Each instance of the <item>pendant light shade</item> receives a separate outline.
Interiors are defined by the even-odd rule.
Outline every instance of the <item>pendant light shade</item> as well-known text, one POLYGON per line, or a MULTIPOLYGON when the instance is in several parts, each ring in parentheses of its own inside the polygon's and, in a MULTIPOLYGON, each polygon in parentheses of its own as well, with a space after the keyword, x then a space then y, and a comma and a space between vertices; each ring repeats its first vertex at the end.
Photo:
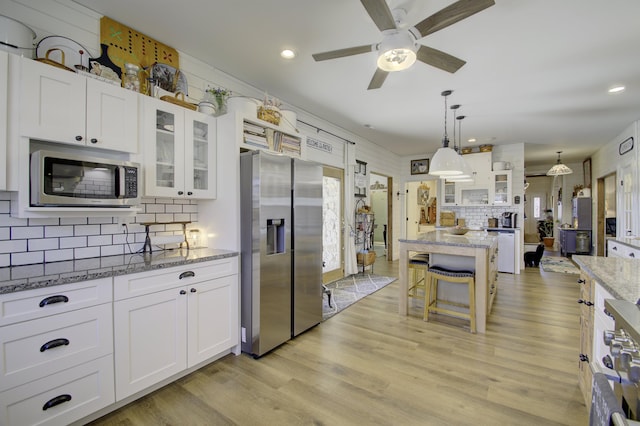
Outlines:
POLYGON ((447 96, 451 94, 452 90, 447 90, 440 93, 445 99, 444 134, 442 143, 444 145, 436 151, 435 155, 431 158, 430 163, 429 174, 443 178, 459 175, 463 174, 463 161, 460 155, 453 149, 449 147, 449 141, 447 133, 447 96))
POLYGON ((565 165, 561 163, 560 155, 562 151, 557 152, 558 156, 557 163, 546 173, 548 176, 552 176, 565 175, 573 173, 572 169, 565 165))

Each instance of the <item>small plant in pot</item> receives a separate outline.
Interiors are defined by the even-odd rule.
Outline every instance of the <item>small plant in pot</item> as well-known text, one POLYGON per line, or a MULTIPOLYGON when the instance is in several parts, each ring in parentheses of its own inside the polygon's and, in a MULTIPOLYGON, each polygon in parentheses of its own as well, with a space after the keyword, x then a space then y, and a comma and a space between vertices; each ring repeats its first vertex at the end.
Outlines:
POLYGON ((543 220, 538 222, 538 230, 541 239, 546 247, 553 247, 554 241, 553 232, 554 224, 552 220, 543 220))

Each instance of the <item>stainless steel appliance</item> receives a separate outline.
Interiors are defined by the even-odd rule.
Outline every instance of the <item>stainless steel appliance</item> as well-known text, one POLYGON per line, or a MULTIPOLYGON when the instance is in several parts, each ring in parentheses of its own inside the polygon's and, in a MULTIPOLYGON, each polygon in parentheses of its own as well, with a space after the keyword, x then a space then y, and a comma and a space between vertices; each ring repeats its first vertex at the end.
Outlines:
POLYGON ((85 155, 78 151, 71 152, 39 150, 31 153, 30 164, 30 202, 32 206, 64 206, 125 207, 140 204, 139 186, 140 166, 136 163, 114 159, 85 155))
POLYGON ((599 363, 600 359, 591 364, 594 374, 593 394, 591 411, 592 417, 602 417, 602 413, 607 414, 617 412, 612 419, 614 424, 640 424, 629 420, 640 420, 640 395, 639 391, 640 377, 640 306, 630 302, 622 300, 606 299, 604 303, 606 313, 614 318, 615 330, 605 330, 602 336, 594 336, 594 339, 603 339, 604 343, 609 346, 609 353, 602 358, 603 367, 599 363), (611 396, 611 382, 613 391, 611 396))
POLYGON ((260 151, 241 153, 240 165, 241 185, 241 261, 242 268, 241 303, 242 350, 257 357, 262 355, 320 322, 322 318, 322 167, 316 164, 260 151))
POLYGON ((502 215, 502 227, 507 228, 516 228, 517 226, 517 213, 511 212, 504 212, 502 215))

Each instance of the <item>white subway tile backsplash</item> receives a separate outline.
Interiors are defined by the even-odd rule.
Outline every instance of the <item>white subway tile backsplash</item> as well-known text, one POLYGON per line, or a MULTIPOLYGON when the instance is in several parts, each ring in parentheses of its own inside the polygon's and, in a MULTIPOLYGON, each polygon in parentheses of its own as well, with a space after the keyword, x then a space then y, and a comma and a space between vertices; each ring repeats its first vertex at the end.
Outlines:
POLYGON ((31 252, 11 253, 11 265, 23 265, 41 263, 44 261, 44 251, 37 251, 35 252, 31 252))
POLYGON ((42 226, 30 226, 28 227, 15 227, 11 228, 11 239, 15 240, 20 239, 27 239, 31 238, 36 239, 42 238, 44 235, 44 230, 42 226))
POLYGON ((78 225, 74 227, 74 235, 78 236, 85 235, 96 235, 100 234, 100 225, 78 225))
POLYGON ((59 239, 60 243, 60 249, 72 248, 85 247, 88 245, 86 236, 81 236, 77 237, 65 237, 59 239))
POLYGON ((164 199, 144 198, 140 210, 144 212, 129 220, 125 228, 118 218, 106 217, 81 217, 21 219, 9 216, 11 193, 0 191, 0 267, 23 265, 34 263, 67 261, 75 259, 76 267, 79 259, 103 256, 120 255, 139 251, 145 242, 145 227, 140 223, 147 222, 162 222, 163 224, 150 227, 150 235, 165 233, 170 235, 182 233, 182 224, 164 224, 177 221, 197 221, 198 202, 186 199, 164 199))
POLYGON ((74 235, 74 227, 69 225, 70 226, 45 226, 45 238, 62 237, 69 237, 74 235))

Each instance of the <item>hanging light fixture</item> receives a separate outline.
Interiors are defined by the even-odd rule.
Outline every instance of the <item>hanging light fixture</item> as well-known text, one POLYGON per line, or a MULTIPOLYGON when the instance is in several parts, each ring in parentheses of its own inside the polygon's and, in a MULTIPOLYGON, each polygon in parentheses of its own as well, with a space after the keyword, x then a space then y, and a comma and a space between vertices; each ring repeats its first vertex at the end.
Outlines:
MULTIPOLYGON (((461 115, 454 118, 458 121, 458 135, 459 141, 457 146, 454 141, 454 150, 459 153, 458 154, 461 158, 463 166, 462 174, 450 177, 446 179, 455 182, 474 182, 474 172, 462 156, 461 151, 461 122, 467 116, 461 115)), ((454 123, 454 140, 455 142, 455 121, 454 123)), ((455 109, 459 108, 461 105, 457 105, 455 109)))
POLYGON ((449 147, 449 141, 447 133, 447 97, 453 92, 450 90, 446 90, 441 93, 445 100, 444 133, 442 143, 442 147, 437 150, 430 162, 429 174, 438 176, 442 179, 463 174, 463 163, 462 159, 455 150, 449 147))
POLYGON ((415 43, 415 39, 407 32, 394 30, 388 30, 379 46, 379 55, 377 61, 377 66, 384 71, 391 72, 400 71, 411 67, 415 62, 417 57, 416 52, 418 48, 415 43))
POLYGON ((546 173, 548 176, 552 176, 565 175, 573 173, 572 169, 565 165, 561 163, 560 155, 562 151, 557 151, 558 156, 557 163, 546 173))

